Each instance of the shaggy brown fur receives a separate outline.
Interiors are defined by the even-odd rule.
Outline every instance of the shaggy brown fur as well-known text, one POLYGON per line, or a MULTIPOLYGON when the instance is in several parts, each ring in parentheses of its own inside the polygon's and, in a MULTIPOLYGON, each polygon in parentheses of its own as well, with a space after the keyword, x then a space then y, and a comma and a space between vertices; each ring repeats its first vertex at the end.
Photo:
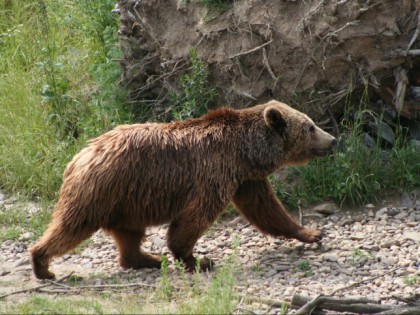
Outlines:
MULTIPOLYGON (((168 245, 175 258, 184 262, 187 269, 194 270, 197 262, 193 254, 193 247, 199 238, 231 201, 246 218, 263 232, 273 235, 296 238, 304 242, 314 242, 320 239, 321 233, 301 226, 289 215, 274 194, 266 176, 286 165, 301 164, 312 158, 325 155, 335 144, 335 139, 314 125, 307 116, 279 102, 272 101, 266 104, 243 110, 222 109, 210 113, 202 118, 163 124, 138 124, 121 126, 91 141, 89 146, 76 155, 66 168, 58 202, 47 230, 39 242, 30 249, 34 274, 40 279, 53 278, 54 274, 48 270, 50 260, 67 252, 101 228, 108 232, 114 239, 119 250, 121 266, 127 268, 160 267, 160 258, 140 252, 140 245, 145 235, 145 227, 170 223, 167 239, 168 245)), ((211 267, 211 260, 202 260, 199 267, 204 270, 211 267)))

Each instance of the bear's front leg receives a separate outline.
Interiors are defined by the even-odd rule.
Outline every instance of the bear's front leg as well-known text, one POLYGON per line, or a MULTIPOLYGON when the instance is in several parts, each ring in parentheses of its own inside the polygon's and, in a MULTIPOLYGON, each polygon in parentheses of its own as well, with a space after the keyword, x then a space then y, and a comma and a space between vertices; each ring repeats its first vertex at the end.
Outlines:
POLYGON ((167 237, 167 244, 174 256, 174 258, 185 264, 185 267, 188 271, 193 272, 199 267, 199 271, 204 271, 212 269, 214 265, 213 261, 207 258, 204 258, 199 261, 193 256, 193 249, 198 239, 213 222, 213 220, 204 220, 201 216, 200 221, 202 222, 197 222, 198 218, 187 212, 187 214, 172 221, 169 227, 167 237))
POLYGON ((286 210, 282 204, 275 195, 267 178, 260 180, 249 180, 242 183, 237 190, 232 200, 237 209, 241 212, 248 221, 264 233, 274 236, 284 236, 288 238, 294 238, 307 243, 319 242, 322 238, 322 232, 306 228, 300 225, 286 210))

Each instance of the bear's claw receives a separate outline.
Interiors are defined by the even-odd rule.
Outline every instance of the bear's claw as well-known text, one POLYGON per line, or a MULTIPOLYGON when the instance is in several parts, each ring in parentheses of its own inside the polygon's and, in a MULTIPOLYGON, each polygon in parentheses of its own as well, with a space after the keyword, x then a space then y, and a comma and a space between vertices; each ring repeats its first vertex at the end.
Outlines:
POLYGON ((299 234, 295 237, 299 240, 306 243, 313 243, 322 241, 323 235, 321 231, 310 229, 304 228, 298 233, 299 234))

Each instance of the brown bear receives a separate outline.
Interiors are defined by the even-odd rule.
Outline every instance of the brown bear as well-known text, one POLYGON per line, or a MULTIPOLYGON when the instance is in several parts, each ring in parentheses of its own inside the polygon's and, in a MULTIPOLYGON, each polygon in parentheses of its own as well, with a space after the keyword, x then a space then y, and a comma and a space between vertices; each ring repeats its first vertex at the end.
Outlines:
POLYGON ((118 248, 120 265, 124 268, 160 267, 160 259, 139 250, 147 227, 169 223, 166 243, 176 259, 182 261, 188 270, 195 270, 197 263, 201 270, 209 269, 213 263, 208 258, 197 261, 193 254, 193 248, 199 238, 227 206, 231 202, 246 219, 264 233, 298 239, 303 242, 315 242, 320 240, 321 232, 300 226, 288 213, 273 192, 267 176, 285 166, 305 164, 309 159, 325 156, 336 144, 336 139, 316 126, 308 116, 280 102, 272 101, 265 104, 242 110, 224 109, 215 110, 200 118, 166 123, 154 123, 122 125, 90 141, 90 145, 75 156, 66 168, 58 201, 48 228, 42 238, 30 249, 33 271, 37 278, 44 279, 54 278, 54 274, 49 271, 50 260, 72 249, 99 229, 103 229, 113 237, 118 248))

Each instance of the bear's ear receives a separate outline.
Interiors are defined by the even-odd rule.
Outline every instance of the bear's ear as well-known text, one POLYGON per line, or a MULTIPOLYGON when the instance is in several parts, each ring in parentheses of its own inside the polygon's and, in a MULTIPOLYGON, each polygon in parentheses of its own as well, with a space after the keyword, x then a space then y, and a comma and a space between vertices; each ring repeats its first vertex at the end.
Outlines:
POLYGON ((271 107, 267 107, 264 111, 264 117, 266 124, 274 129, 280 133, 283 134, 287 126, 287 124, 282 115, 282 114, 279 109, 273 106, 269 106, 271 107))

